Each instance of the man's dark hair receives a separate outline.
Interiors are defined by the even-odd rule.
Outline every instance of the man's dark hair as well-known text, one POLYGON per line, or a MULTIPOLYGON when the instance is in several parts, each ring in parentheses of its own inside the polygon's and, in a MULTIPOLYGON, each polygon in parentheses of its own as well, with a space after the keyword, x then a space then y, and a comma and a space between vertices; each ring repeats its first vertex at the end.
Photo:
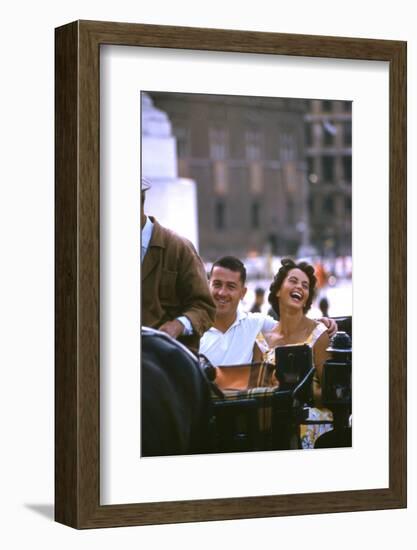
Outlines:
POLYGON ((276 294, 281 287, 290 270, 297 268, 304 272, 307 276, 309 280, 309 296, 303 310, 305 314, 311 307, 314 297, 317 280, 315 276, 313 266, 305 262, 295 263, 291 258, 286 258, 281 260, 282 265, 270 286, 268 300, 274 310, 279 317, 279 302, 276 294))
POLYGON ((220 267, 231 270, 231 271, 240 273, 240 279, 243 285, 245 284, 246 280, 246 269, 244 265, 238 258, 231 256, 225 256, 220 258, 213 263, 210 273, 210 278, 215 267, 220 267))

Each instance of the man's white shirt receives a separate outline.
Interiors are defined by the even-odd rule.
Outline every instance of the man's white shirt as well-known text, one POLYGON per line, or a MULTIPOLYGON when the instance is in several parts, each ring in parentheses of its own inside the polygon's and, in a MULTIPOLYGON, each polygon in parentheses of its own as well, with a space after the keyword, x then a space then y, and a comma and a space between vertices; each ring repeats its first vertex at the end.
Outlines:
POLYGON ((141 235, 142 236, 141 241, 141 262, 143 262, 143 260, 148 250, 150 242, 152 237, 153 229, 153 224, 149 217, 147 217, 146 220, 144 227, 142 228, 141 235))
POLYGON ((272 317, 259 313, 247 313, 238 310, 236 319, 226 332, 224 333, 213 327, 204 333, 200 341, 200 353, 206 356, 209 361, 215 366, 222 365, 243 364, 252 362, 253 350, 256 337, 260 332, 265 333, 270 332, 277 323, 272 317))

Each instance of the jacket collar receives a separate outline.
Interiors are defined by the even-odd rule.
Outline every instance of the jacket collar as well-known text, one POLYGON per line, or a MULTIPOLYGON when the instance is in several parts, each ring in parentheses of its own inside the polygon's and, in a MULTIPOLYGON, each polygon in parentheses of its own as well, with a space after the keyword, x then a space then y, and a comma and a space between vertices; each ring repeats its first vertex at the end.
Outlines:
POLYGON ((154 226, 153 228, 152 235, 147 252, 142 263, 141 276, 142 281, 146 279, 157 265, 160 258, 160 248, 165 248, 165 241, 164 236, 161 225, 152 217, 150 215, 149 217, 154 226))
POLYGON ((165 248, 165 236, 162 227, 159 223, 153 216, 149 216, 149 218, 153 224, 154 225, 151 240, 149 244, 150 247, 160 247, 165 248))

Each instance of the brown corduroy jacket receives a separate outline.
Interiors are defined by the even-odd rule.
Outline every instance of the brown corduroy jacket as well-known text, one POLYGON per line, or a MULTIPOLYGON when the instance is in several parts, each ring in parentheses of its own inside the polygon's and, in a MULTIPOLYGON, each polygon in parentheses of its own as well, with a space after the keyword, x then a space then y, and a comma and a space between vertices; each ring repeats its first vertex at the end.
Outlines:
POLYGON ((195 249, 191 243, 170 230, 161 226, 154 218, 150 217, 154 225, 151 239, 148 250, 143 260, 141 277, 142 283, 142 325, 154 328, 158 328, 165 322, 185 315, 190 321, 193 328, 193 335, 179 338, 187 347, 197 351, 201 335, 212 326, 215 316, 215 306, 210 294, 206 275, 203 264, 195 249))

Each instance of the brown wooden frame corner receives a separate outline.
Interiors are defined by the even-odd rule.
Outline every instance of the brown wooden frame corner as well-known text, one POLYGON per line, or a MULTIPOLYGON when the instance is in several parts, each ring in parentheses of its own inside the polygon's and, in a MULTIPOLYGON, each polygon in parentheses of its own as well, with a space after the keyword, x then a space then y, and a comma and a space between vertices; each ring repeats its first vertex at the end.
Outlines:
POLYGON ((88 528, 275 516, 399 508, 406 507, 406 42, 394 41, 238 31, 103 22, 77 21, 56 29, 56 89, 55 96, 56 126, 55 147, 56 232, 55 433, 55 519, 74 528, 88 528), (100 381, 99 328, 99 70, 100 46, 105 44, 298 56, 385 61, 389 62, 390 95, 389 243, 390 311, 389 346, 389 488, 338 492, 134 504, 101 506, 99 498, 99 385, 100 381))

